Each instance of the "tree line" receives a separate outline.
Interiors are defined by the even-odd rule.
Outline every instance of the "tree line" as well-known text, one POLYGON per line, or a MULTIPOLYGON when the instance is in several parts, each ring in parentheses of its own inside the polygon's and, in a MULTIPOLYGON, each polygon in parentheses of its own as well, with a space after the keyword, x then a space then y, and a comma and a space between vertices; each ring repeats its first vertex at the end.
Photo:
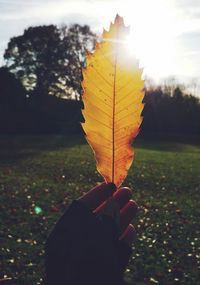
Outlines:
MULTIPOLYGON (((56 133, 81 132, 80 121, 83 120, 81 113, 82 103, 81 99, 82 89, 81 85, 82 75, 81 69, 86 65, 86 52, 94 50, 98 37, 91 31, 89 26, 75 25, 58 27, 54 25, 45 26, 31 27, 25 30, 23 35, 11 38, 6 49, 4 54, 5 66, 0 68, 0 133, 56 133)), ((165 133, 200 134, 200 103, 198 98, 189 94, 185 94, 183 86, 171 86, 149 87, 145 89, 145 107, 143 112, 144 120, 142 127, 144 133, 165 133)))

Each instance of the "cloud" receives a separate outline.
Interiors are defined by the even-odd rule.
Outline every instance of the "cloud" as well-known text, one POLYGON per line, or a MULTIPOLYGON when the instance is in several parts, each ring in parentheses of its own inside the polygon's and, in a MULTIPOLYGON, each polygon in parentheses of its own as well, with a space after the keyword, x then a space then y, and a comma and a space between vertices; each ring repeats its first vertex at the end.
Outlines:
MULTIPOLYGON (((137 6, 140 4, 142 12, 148 5, 154 10, 157 6, 151 6, 157 2, 154 1, 149 4, 149 0, 92 0, 16 0, 0 0, 0 65, 2 61, 2 55, 10 38, 16 36, 23 34, 24 29, 30 26, 53 24, 66 24, 73 23, 86 24, 90 25, 92 29, 101 30, 103 25, 106 29, 109 22, 114 16, 116 10, 123 11, 128 10, 131 21, 133 17, 132 3, 137 6)), ((166 2, 172 3, 172 8, 165 12, 167 20, 167 27, 173 24, 171 35, 174 31, 174 45, 176 50, 175 57, 177 60, 176 64, 178 74, 183 70, 185 75, 192 76, 199 70, 200 62, 199 45, 200 47, 200 0, 158 0, 162 7, 166 2), (168 20, 174 13, 175 22, 168 20)), ((149 25, 147 19, 138 12, 138 17, 144 21, 145 25, 149 25)), ((157 23, 156 24, 152 31, 156 31, 157 23)), ((162 14, 161 17, 159 24, 162 25, 162 14)), ((147 11, 151 16, 151 11, 147 11)))
POLYGON ((200 15, 200 1, 198 0, 175 0, 175 6, 177 9, 178 10, 187 17, 191 18, 195 19, 193 18, 199 19, 200 15))
POLYGON ((192 77, 197 77, 200 73, 200 48, 199 50, 200 42, 200 28, 199 30, 195 30, 190 32, 184 33, 183 33, 176 38, 175 44, 177 48, 178 52, 177 51, 176 57, 177 65, 179 65, 180 74, 185 76, 192 77))
POLYGON ((176 7, 177 6, 183 8, 194 7, 200 6, 199 0, 180 0, 182 1, 178 0, 175 0, 176 7))
POLYGON ((195 51, 199 52, 200 42, 200 28, 199 30, 190 32, 188 33, 184 33, 177 37, 177 41, 180 46, 186 50, 189 50, 191 52, 195 52, 195 51))
POLYGON ((3 63, 3 54, 6 48, 10 38, 16 36, 23 34, 24 30, 30 26, 54 24, 60 25, 63 24, 78 23, 82 25, 87 24, 95 28, 93 29, 98 30, 100 26, 100 20, 93 15, 93 9, 91 9, 92 3, 86 4, 85 1, 77 0, 70 1, 58 0, 56 2, 52 0, 45 0, 41 1, 33 0, 28 1, 16 0, 8 0, 4 1, 0 0, 0 65, 4 64, 3 63))

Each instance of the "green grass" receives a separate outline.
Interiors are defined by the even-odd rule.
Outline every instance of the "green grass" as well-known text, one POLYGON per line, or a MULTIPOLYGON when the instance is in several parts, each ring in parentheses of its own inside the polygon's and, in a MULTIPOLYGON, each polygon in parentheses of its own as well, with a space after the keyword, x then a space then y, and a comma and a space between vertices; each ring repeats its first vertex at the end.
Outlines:
MULTIPOLYGON (((7 279, 6 284, 34 285, 32 284, 42 284, 44 253, 44 243, 53 225, 71 200, 78 197, 82 193, 89 190, 95 183, 103 180, 96 171, 93 155, 83 138, 55 136, 0 136, 0 192, 1 196, 0 211, 0 238, 1 250, 0 279, 7 279), (37 205, 42 209, 42 213, 36 213, 34 209, 37 205)), ((135 224, 137 235, 133 250, 133 254, 128 268, 126 272, 126 279, 128 283, 137 285, 152 284, 170 285, 174 284, 195 285, 200 284, 199 274, 200 268, 200 172, 200 147, 196 145, 182 144, 167 142, 155 142, 147 140, 143 141, 137 140, 135 150, 135 161, 124 184, 133 188, 133 196, 139 204, 139 212, 135 224)))

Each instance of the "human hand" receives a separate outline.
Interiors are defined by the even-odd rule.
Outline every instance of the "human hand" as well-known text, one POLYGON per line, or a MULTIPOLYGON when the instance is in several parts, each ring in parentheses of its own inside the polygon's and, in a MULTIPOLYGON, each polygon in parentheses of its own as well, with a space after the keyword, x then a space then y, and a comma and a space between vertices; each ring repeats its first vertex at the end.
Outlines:
POLYGON ((76 201, 74 201, 58 222, 49 237, 46 244, 46 274, 47 276, 46 285, 76 285, 81 284, 94 285, 114 285, 123 284, 123 274, 128 262, 131 250, 130 245, 133 240, 134 228, 130 223, 136 213, 137 207, 136 203, 130 200, 131 196, 131 190, 125 187, 116 191, 114 184, 110 183, 108 184, 104 183, 95 187, 76 201))
POLYGON ((110 183, 109 184, 103 183, 98 185, 78 199, 81 202, 93 211, 97 215, 106 215, 112 217, 115 222, 119 228, 120 233, 119 240, 126 243, 131 246, 134 239, 134 234, 135 232, 134 227, 131 223, 136 214, 137 210, 137 206, 136 201, 130 200, 132 195, 131 190, 127 187, 122 187, 115 192, 116 188, 114 184, 110 183))

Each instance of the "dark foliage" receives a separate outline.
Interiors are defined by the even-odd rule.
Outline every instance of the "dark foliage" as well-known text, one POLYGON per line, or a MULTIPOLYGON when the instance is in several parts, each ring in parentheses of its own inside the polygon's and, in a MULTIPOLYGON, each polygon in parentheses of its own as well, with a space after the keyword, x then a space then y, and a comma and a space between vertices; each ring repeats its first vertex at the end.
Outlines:
POLYGON ((26 100, 26 94, 24 89, 20 81, 16 79, 14 75, 13 74, 9 72, 8 68, 4 67, 0 68, 0 108, 1 112, 8 110, 13 112, 22 110, 25 108, 26 100))
MULTIPOLYGON (((81 101, 73 100, 68 100, 49 95, 37 97, 33 95, 29 96, 19 80, 16 79, 13 74, 9 72, 7 68, 3 67, 0 71, 0 133, 7 133, 73 133, 81 132, 80 120, 82 122, 81 109, 83 106, 81 101)), ((153 90, 146 91, 144 113, 143 111, 144 120, 142 126, 142 134, 155 133, 195 134, 200 134, 200 104, 199 99, 191 95, 184 95, 179 87, 176 87, 172 95, 167 94, 160 88, 153 90)))
POLYGON ((94 49, 94 45, 96 40, 96 36, 90 30, 89 26, 81 26, 77 24, 69 27, 63 26, 61 29, 53 25, 45 26, 31 27, 24 31, 23 35, 11 38, 4 55, 7 67, 11 70, 22 83, 30 95, 37 97, 45 96, 49 94, 61 97, 71 97, 73 93, 74 99, 80 99, 81 89, 80 81, 82 77, 81 70, 85 63, 85 56, 86 50, 90 50, 94 49))
MULTIPOLYGON (((54 133, 81 132, 80 120, 82 120, 81 111, 82 104, 81 99, 81 84, 82 74, 81 70, 85 63, 85 57, 86 49, 93 49, 96 41, 96 37, 90 30, 89 26, 81 26, 76 24, 70 27, 65 27, 59 28, 53 25, 47 26, 31 27, 26 30, 22 36, 12 38, 9 43, 4 55, 7 62, 7 67, 1 67, 0 72, 0 133, 54 133)), ((200 102, 198 98, 191 95, 184 94, 182 87, 173 85, 151 89, 147 89, 145 98, 144 119, 142 126, 142 134, 153 133, 200 134, 200 102)))
POLYGON ((146 91, 145 101, 144 116, 143 128, 144 132, 156 132, 161 133, 166 132, 171 133, 194 134, 200 134, 200 102, 198 98, 191 95, 185 95, 178 86, 173 91, 172 95, 165 92, 160 88, 153 90, 146 91))
POLYGON ((81 119, 81 101, 67 100, 50 95, 46 96, 41 96, 39 100, 36 100, 34 96, 27 96, 26 91, 18 79, 16 79, 13 74, 9 72, 7 68, 0 68, 0 133, 25 133, 29 134, 36 133, 79 132, 81 128, 79 123, 81 119))

